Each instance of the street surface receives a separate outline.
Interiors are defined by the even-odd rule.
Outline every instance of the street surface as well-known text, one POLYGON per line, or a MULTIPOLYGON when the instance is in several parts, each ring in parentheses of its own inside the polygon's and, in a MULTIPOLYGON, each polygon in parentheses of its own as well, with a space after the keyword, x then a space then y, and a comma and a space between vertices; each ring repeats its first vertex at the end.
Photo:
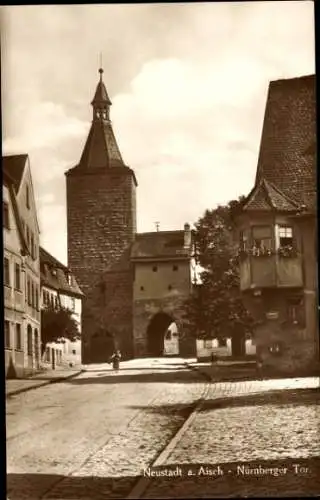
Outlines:
POLYGON ((195 414, 179 440, 159 468, 165 471, 166 476, 156 476, 152 464, 186 420, 203 394, 207 383, 197 370, 188 370, 182 360, 174 359, 134 360, 123 363, 119 373, 114 373, 109 365, 90 366, 86 372, 75 378, 14 396, 7 400, 7 452, 8 496, 10 500, 63 499, 95 500, 126 497, 141 475, 150 467, 154 474, 141 496, 147 498, 190 498, 246 495, 257 496, 295 494, 304 495, 320 493, 318 459, 320 455, 319 412, 319 380, 315 378, 212 383, 202 407, 195 414), (270 467, 280 466, 287 468, 286 474, 270 474, 270 467), (181 477, 167 477, 178 467, 182 468, 181 477), (260 476, 254 476, 248 468, 260 466, 260 476), (193 475, 187 476, 190 466, 193 475), (200 471, 201 463, 207 467, 200 471))

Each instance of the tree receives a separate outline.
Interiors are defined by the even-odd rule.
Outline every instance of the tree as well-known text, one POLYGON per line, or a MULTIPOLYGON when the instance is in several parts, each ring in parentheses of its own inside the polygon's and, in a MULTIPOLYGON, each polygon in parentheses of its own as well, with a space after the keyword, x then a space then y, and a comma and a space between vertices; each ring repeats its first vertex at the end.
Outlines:
POLYGON ((233 200, 225 206, 219 206, 212 211, 207 210, 195 225, 194 238, 194 251, 196 263, 201 266, 200 279, 201 283, 194 285, 193 292, 185 304, 185 318, 190 333, 197 338, 243 337, 252 327, 252 318, 244 306, 241 295, 239 283, 239 267, 237 255, 237 244, 234 237, 235 229, 235 217, 241 208, 244 198, 242 197, 237 200, 233 200))
POLYGON ((41 326, 42 348, 42 353, 44 352, 46 344, 50 342, 58 342, 67 339, 74 341, 80 339, 80 334, 77 323, 72 316, 72 311, 66 308, 61 307, 59 308, 48 307, 41 311, 41 326))

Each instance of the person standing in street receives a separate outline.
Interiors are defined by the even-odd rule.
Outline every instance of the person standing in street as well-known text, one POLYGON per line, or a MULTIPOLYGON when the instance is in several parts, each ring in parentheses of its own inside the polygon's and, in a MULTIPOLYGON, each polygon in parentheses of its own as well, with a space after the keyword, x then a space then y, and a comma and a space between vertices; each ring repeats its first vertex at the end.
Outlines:
POLYGON ((119 371, 120 366, 121 354, 120 350, 116 350, 114 354, 111 356, 111 360, 113 365, 113 369, 117 372, 119 371))

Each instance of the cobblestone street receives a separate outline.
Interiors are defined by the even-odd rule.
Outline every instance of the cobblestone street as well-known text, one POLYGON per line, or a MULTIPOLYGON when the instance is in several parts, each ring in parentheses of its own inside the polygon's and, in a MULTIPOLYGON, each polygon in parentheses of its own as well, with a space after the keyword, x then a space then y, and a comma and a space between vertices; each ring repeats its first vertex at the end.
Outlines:
POLYGON ((160 464, 154 462, 174 436, 200 400, 207 385, 198 370, 188 370, 181 359, 158 360, 126 361, 118 374, 113 372, 108 365, 93 366, 78 377, 11 397, 7 402, 7 454, 8 496, 10 500, 39 499, 92 499, 125 498, 143 473, 151 479, 136 497, 171 498, 252 495, 262 496, 279 494, 279 488, 286 494, 308 495, 320 492, 318 459, 320 450, 319 431, 319 382, 317 378, 211 383, 203 403, 187 422, 185 430, 160 464), (270 473, 270 467, 288 468, 285 474, 270 473), (169 477, 170 472, 181 468, 181 475, 169 477), (255 476, 249 469, 260 467, 260 476, 255 476), (158 477, 159 469, 167 476, 158 477))
POLYGON ((192 409, 192 405, 201 397, 205 382, 199 374, 186 368, 181 361, 169 360, 165 363, 147 361, 124 363, 119 375, 112 371, 109 365, 93 367, 75 379, 44 387, 12 397, 7 402, 7 453, 8 497, 12 500, 47 498, 97 498, 123 497, 133 484, 143 468, 148 466, 176 432, 192 409), (169 413, 164 406, 169 404, 173 406, 169 413), (151 407, 160 411, 149 412, 151 407))

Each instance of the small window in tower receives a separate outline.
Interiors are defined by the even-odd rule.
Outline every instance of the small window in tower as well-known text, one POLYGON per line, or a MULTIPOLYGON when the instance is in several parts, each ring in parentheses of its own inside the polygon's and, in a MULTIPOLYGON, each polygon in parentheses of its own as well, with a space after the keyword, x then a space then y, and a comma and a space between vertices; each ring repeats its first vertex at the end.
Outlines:
POLYGON ((141 286, 140 289, 142 291, 144 291, 144 286, 141 286))
POLYGON ((178 271, 178 266, 177 265, 173 265, 173 271, 178 271))
POLYGON ((169 291, 172 290, 172 285, 168 285, 168 289, 169 291))
POLYGON ((157 266, 153 266, 152 270, 153 272, 157 272, 158 271, 158 267, 157 266))

